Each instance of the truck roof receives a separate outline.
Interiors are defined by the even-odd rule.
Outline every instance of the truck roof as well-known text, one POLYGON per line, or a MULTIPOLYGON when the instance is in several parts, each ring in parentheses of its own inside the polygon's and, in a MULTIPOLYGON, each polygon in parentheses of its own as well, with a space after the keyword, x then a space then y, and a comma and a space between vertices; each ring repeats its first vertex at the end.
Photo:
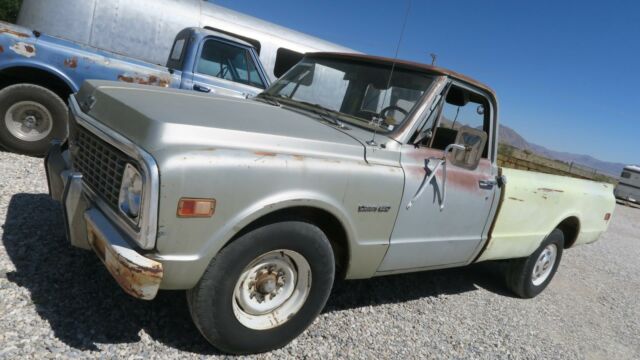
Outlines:
POLYGON ((625 166, 624 170, 626 170, 640 173, 640 166, 630 165, 629 166, 625 166))
POLYGON ((234 36, 225 34, 221 32, 209 29, 196 27, 189 27, 182 31, 191 31, 195 33, 199 33, 205 35, 209 35, 217 37, 222 39, 240 44, 249 47, 256 48, 251 44, 244 40, 234 36))
POLYGON ((319 52, 315 53, 310 53, 306 56, 313 57, 339 58, 383 64, 391 64, 395 62, 397 67, 413 70, 423 71, 429 73, 439 75, 448 76, 470 84, 489 93, 495 98, 495 92, 488 86, 472 78, 454 71, 440 67, 409 61, 384 57, 360 54, 348 53, 319 52))

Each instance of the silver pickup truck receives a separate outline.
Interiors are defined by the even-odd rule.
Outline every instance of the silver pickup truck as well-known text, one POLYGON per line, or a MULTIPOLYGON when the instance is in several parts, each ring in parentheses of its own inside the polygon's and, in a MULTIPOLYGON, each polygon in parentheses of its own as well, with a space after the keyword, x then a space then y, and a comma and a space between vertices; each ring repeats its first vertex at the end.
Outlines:
POLYGON ((517 295, 531 299, 550 283, 565 249, 596 241, 608 226, 615 204, 612 185, 497 167, 498 105, 494 93, 485 85, 454 72, 432 66, 361 55, 318 53, 310 54, 258 97, 249 99, 203 96, 193 92, 89 80, 71 100, 70 140, 53 146, 45 161, 51 197, 62 202, 69 241, 77 247, 93 249, 123 290, 140 299, 153 299, 159 289, 185 289, 194 322, 208 342, 228 353, 255 353, 281 347, 300 334, 314 320, 324 306, 336 278, 360 279, 383 275, 462 266, 489 260, 505 260, 507 285, 517 295))

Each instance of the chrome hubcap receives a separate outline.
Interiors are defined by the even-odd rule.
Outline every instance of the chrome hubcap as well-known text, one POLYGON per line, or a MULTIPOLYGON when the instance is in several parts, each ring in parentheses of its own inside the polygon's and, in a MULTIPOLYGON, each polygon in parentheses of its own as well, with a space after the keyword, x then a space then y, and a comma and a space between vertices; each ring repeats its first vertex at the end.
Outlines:
POLYGON ((550 276, 554 266, 556 260, 557 254, 557 247, 554 243, 546 246, 540 254, 533 268, 532 281, 533 285, 538 286, 545 282, 550 276))
POLYGON ((48 109, 39 103, 32 101, 22 101, 14 104, 9 108, 5 114, 5 124, 9 132, 15 137, 24 141, 32 142, 41 140, 45 138, 51 133, 53 126, 52 116, 48 109))
POLYGON ((286 322, 300 310, 308 297, 311 285, 311 271, 308 261, 300 254, 291 250, 276 250, 262 255, 251 262, 243 271, 236 284, 232 300, 234 314, 240 323, 249 328, 256 330, 264 330, 274 328, 286 322))

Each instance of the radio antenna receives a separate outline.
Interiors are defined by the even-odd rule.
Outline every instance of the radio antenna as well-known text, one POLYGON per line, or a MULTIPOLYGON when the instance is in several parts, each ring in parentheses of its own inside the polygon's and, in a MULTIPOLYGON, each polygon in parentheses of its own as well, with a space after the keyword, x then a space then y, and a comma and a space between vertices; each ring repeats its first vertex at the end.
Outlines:
MULTIPOLYGON (((412 3, 412 0, 408 0, 407 7, 402 25, 399 39, 397 44, 393 61, 387 84, 384 98, 382 104, 385 105, 388 95, 394 72, 396 64, 398 57, 400 47, 404 36, 405 30, 409 15, 412 3)), ((366 142, 370 146, 378 146, 375 140, 377 133, 377 129, 380 124, 379 122, 374 130, 372 139, 366 142)), ((382 121, 382 118, 373 119, 375 120, 382 121)))

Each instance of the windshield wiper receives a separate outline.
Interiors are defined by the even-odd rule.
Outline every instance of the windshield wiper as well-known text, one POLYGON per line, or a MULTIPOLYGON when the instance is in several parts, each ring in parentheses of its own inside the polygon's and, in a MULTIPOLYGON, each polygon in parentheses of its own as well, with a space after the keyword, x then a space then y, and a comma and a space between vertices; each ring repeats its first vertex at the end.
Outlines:
POLYGON ((263 92, 263 93, 258 94, 255 98, 261 99, 265 101, 265 102, 274 106, 281 107, 281 103, 277 100, 283 97, 277 96, 263 92))
POLYGON ((339 120, 338 116, 335 112, 328 109, 320 105, 304 101, 290 99, 296 102, 304 105, 308 107, 311 107, 310 111, 314 112, 316 114, 321 116, 321 118, 341 128, 346 128, 343 122, 339 120))

